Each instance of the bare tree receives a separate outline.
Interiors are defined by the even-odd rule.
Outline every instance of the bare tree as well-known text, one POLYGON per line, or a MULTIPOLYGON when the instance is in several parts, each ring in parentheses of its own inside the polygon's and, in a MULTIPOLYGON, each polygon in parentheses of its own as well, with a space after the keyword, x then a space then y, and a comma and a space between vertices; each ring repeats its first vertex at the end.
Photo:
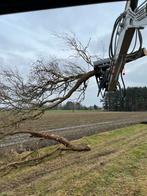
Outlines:
POLYGON ((85 92, 87 87, 88 81, 91 77, 95 75, 93 68, 92 60, 87 50, 90 42, 84 47, 80 41, 73 37, 66 35, 62 37, 68 46, 73 52, 74 58, 80 57, 85 63, 86 61, 85 67, 72 60, 62 59, 58 59, 52 58, 46 63, 42 60, 37 60, 32 69, 28 79, 25 81, 21 74, 16 70, 9 69, 5 69, 1 70, 0 75, 0 104, 1 110, 8 110, 7 114, 14 116, 13 121, 7 119, 7 123, 1 123, 1 127, 6 127, 12 125, 18 124, 18 123, 28 119, 36 119, 47 110, 53 108, 67 99, 72 95, 76 94, 78 100, 84 100, 85 92), (89 68, 92 67, 92 69, 89 68))
MULTIPOLYGON (((45 111, 54 107, 61 103, 67 99, 74 94, 75 94, 78 100, 84 99, 86 89, 88 84, 88 80, 96 74, 93 69, 92 58, 88 52, 88 48, 90 41, 90 39, 85 47, 75 36, 64 35, 66 36, 58 36, 65 41, 66 45, 70 48, 73 53, 72 58, 64 59, 51 58, 46 64, 43 60, 37 60, 33 67, 29 76, 27 80, 22 77, 20 73, 16 70, 8 69, 2 69, 0 73, 0 96, 1 120, 0 124, 2 130, 7 127, 11 126, 15 126, 20 123, 26 120, 35 119, 40 117, 45 111), (78 58, 80 58, 83 60, 84 66, 76 61, 73 60, 78 58), (2 117, 3 115, 7 115, 7 123, 2 117)), ((34 133, 29 131, 29 134, 34 137, 39 137, 51 139, 55 140, 74 150, 89 150, 89 148, 82 147, 78 148, 72 145, 64 138, 57 136, 49 135, 34 133)), ((28 133, 28 130, 25 132, 28 133)), ((15 132, 12 134, 16 134, 15 132)), ((2 135, 4 136, 4 132, 2 135)))

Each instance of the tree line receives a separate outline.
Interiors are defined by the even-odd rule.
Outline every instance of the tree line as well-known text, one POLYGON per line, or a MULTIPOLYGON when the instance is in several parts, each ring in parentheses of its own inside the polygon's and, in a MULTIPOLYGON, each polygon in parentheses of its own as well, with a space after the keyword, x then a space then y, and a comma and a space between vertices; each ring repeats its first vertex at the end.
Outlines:
POLYGON ((123 97, 124 91, 117 90, 116 92, 112 92, 106 93, 106 95, 102 100, 103 104, 103 108, 106 110, 111 111, 147 111, 147 87, 128 87, 125 91, 125 97, 123 97))
POLYGON ((86 106, 82 104, 79 102, 68 101, 64 104, 60 104, 54 108, 53 107, 53 111, 54 109, 61 110, 100 110, 101 108, 95 104, 91 106, 86 106))

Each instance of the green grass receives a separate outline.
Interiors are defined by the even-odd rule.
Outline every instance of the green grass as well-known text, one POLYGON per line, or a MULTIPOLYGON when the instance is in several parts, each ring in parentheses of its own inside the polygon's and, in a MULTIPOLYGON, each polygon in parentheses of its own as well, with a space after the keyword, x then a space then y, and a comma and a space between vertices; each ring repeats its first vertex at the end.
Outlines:
MULTIPOLYGON (((91 151, 87 152, 65 152, 61 154, 56 154, 43 161, 42 163, 35 166, 26 166, 12 169, 9 173, 0 179, 0 187, 2 191, 1 195, 48 195, 75 196, 79 195, 88 196, 113 196, 117 195, 132 196, 146 196, 147 194, 147 125, 138 125, 94 135, 88 137, 84 137, 79 140, 73 142, 76 143, 88 143, 91 147, 91 151)), ((45 154, 54 150, 58 146, 53 146, 40 149, 38 153, 34 153, 33 157, 45 154)), ((16 154, 13 155, 13 161, 18 160, 28 153, 24 153, 20 155, 16 154)), ((7 159, 1 160, 3 163, 7 159)))

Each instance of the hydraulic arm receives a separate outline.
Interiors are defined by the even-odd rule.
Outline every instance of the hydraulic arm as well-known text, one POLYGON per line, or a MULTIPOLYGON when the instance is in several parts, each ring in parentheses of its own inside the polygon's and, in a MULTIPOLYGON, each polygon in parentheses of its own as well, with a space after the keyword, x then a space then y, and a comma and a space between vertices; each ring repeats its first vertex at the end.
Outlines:
POLYGON ((147 51, 143 48, 142 47, 142 38, 141 31, 147 24, 147 1, 144 1, 141 5, 137 7, 138 1, 139 0, 130 0, 128 1, 127 1, 125 10, 116 20, 113 28, 112 35, 109 48, 109 58, 94 62, 94 68, 96 71, 96 77, 99 88, 99 93, 103 89, 107 91, 115 91, 117 88, 119 78, 120 74, 122 78, 122 72, 126 63, 133 61, 146 55, 147 55, 147 51), (135 42, 131 52, 129 51, 133 37, 135 37, 135 42), (98 71, 99 69, 100 73, 98 75, 98 71), (135 50, 137 45, 137 50, 135 50))

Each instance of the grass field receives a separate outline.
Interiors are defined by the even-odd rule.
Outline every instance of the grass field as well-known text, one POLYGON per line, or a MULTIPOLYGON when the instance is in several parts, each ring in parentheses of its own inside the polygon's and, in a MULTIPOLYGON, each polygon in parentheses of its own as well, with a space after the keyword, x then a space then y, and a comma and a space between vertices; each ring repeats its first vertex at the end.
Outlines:
MULTIPOLYGON (((61 153, 57 151, 37 165, 27 166, 26 165, 16 168, 12 168, 7 174, 1 171, 0 185, 1 195, 37 195, 73 196, 71 195, 80 196, 123 196, 147 196, 147 125, 140 124, 125 128, 94 135, 88 137, 84 137, 72 143, 85 143, 91 146, 91 151, 87 152, 73 152, 65 151, 61 153)), ((20 154, 15 153, 8 156, 10 157, 2 157, 0 163, 1 167, 9 162, 21 160, 21 158, 27 155, 27 152, 20 154)), ((27 158, 37 157, 55 150, 58 146, 53 146, 44 148, 33 154, 27 158)))

